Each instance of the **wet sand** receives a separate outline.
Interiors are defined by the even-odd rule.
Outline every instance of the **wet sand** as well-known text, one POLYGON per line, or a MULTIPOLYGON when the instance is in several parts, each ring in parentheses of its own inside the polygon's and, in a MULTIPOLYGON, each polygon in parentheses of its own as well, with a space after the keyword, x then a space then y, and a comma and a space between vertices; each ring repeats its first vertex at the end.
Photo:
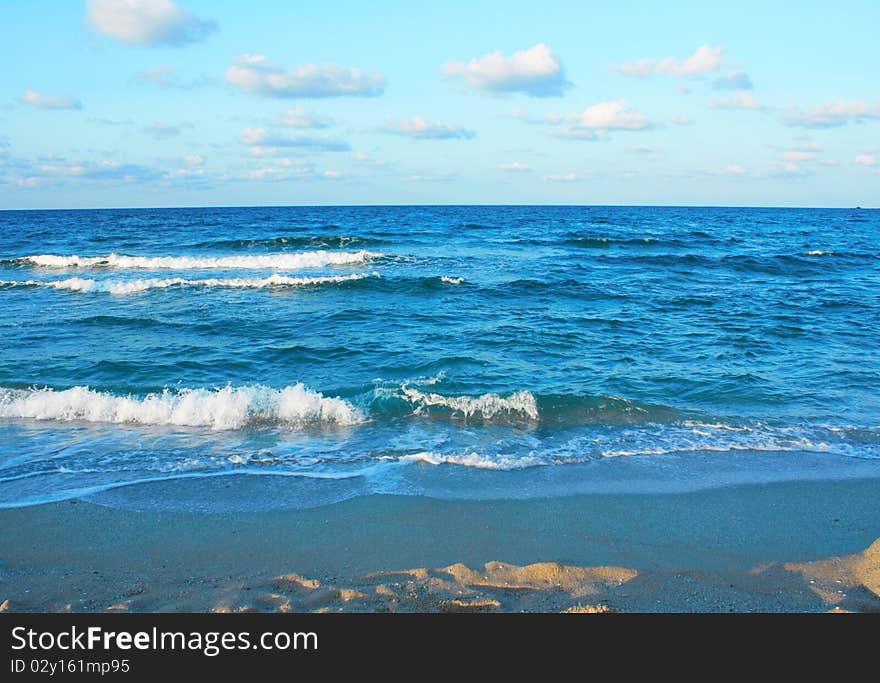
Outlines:
MULTIPOLYGON (((454 501, 417 497, 372 495, 305 510, 213 512, 118 508, 79 500, 0 511, 0 609, 11 611, 580 611, 880 611, 880 542, 880 478, 745 485, 683 493, 597 494, 513 501, 454 501)), ((223 483, 240 490, 268 485, 265 477, 237 477, 223 483)), ((161 490, 144 484, 139 499, 147 501, 161 490)), ((174 483, 181 487, 206 486, 202 479, 174 483)), ((283 495, 284 482, 274 481, 277 495, 283 495)))

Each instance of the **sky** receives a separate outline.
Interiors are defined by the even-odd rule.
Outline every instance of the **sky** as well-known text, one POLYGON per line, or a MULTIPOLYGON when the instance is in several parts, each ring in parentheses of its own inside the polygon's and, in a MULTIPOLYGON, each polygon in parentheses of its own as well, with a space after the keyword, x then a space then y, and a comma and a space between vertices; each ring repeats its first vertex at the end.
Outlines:
POLYGON ((799 206, 879 206, 880 200, 880 4, 875 0, 830 2, 665 2, 447 1, 443 3, 255 0, 4 0, 0 13, 5 71, 0 86, 0 208, 397 204, 525 204, 799 206))

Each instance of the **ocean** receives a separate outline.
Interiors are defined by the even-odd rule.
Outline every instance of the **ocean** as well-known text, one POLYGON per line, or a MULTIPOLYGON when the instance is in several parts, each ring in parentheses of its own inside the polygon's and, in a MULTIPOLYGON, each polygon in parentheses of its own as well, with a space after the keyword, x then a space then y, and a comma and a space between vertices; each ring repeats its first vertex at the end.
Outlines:
POLYGON ((494 206, 304 207, 30 211, 0 211, 0 507, 14 507, 68 499, 157 508, 307 507, 375 493, 461 498, 515 498, 563 495, 591 490, 668 490, 754 480, 841 476, 880 467, 880 211, 852 209, 494 206))

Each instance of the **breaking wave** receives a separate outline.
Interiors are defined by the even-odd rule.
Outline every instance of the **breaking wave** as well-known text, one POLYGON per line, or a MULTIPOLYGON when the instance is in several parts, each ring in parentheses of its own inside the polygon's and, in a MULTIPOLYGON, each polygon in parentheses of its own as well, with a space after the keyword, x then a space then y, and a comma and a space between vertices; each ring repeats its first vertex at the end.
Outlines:
POLYGON ((383 254, 363 250, 355 252, 314 251, 288 254, 272 254, 210 257, 180 256, 159 256, 155 257, 131 256, 112 253, 104 256, 84 257, 74 255, 68 256, 45 254, 20 257, 15 262, 48 268, 90 268, 164 270, 231 269, 288 269, 311 268, 359 263, 383 257, 383 254))
POLYGON ((150 290, 177 287, 228 288, 247 289, 298 287, 312 287, 360 280, 370 277, 379 277, 378 273, 338 276, 314 277, 294 277, 276 274, 263 278, 194 279, 178 278, 153 278, 116 281, 110 280, 105 281, 85 278, 70 278, 62 280, 48 281, 29 280, 25 281, 0 281, 0 286, 13 287, 50 287, 54 289, 88 293, 93 292, 101 292, 118 295, 134 294, 150 290))
POLYGON ((517 391, 506 397, 491 393, 476 397, 466 396, 446 396, 436 393, 427 393, 411 387, 403 386, 400 391, 401 396, 414 407, 413 414, 420 415, 429 414, 432 408, 444 409, 468 418, 477 416, 488 420, 500 415, 525 417, 534 420, 539 418, 537 401, 532 393, 527 391, 517 391))
POLYGON ((96 391, 84 386, 78 386, 63 390, 47 388, 23 390, 0 388, 0 417, 63 421, 80 421, 101 423, 206 427, 216 430, 230 430, 261 423, 283 423, 297 425, 324 423, 339 425, 354 425, 365 421, 365 416, 355 406, 340 398, 329 398, 298 383, 280 390, 258 385, 212 389, 193 389, 167 390, 142 397, 117 395, 96 391))

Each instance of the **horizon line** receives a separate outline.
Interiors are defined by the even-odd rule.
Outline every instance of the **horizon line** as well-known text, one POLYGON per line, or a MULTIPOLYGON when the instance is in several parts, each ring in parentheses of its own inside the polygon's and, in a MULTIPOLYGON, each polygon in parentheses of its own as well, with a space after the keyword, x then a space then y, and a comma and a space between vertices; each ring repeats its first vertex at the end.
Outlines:
POLYGON ((81 211, 159 210, 194 209, 319 208, 397 208, 408 207, 413 208, 468 207, 472 208, 489 207, 605 208, 720 209, 777 209, 800 210, 879 210, 880 206, 841 205, 835 206, 761 205, 738 204, 734 205, 696 204, 572 204, 546 203, 463 203, 441 203, 437 204, 425 203, 376 203, 374 204, 255 204, 169 205, 62 207, 32 207, 0 208, 0 212, 81 211))

